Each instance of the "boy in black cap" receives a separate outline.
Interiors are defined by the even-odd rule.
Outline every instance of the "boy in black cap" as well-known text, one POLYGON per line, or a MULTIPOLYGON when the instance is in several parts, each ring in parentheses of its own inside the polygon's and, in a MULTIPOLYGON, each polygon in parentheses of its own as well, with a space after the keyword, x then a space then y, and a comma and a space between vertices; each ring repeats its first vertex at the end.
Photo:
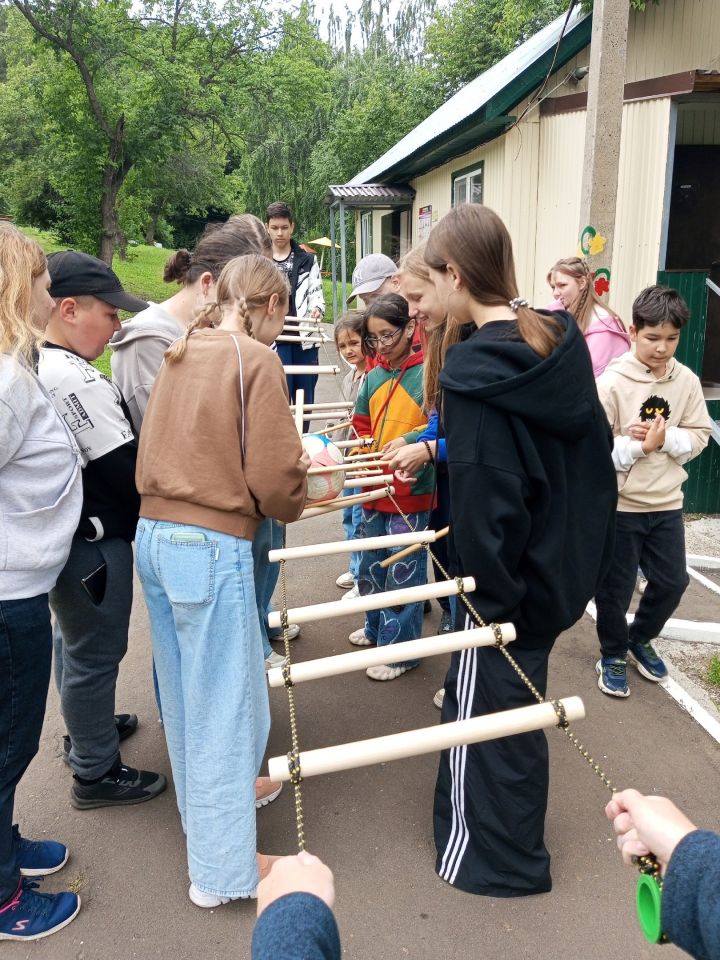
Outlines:
POLYGON ((70 801, 78 809, 145 802, 163 791, 167 782, 161 774, 129 768, 122 764, 118 744, 137 727, 137 716, 125 714, 114 716, 115 690, 119 664, 126 652, 132 597, 132 546, 140 503, 134 480, 137 445, 124 399, 116 385, 92 365, 120 326, 118 308, 134 312, 147 308, 147 303, 125 292, 116 274, 102 261, 80 252, 64 251, 47 258, 55 307, 46 331, 46 342, 40 353, 38 373, 57 410, 72 431, 83 460, 83 508, 68 560, 49 599, 56 618, 55 649, 56 677, 67 731, 66 755, 74 775, 70 801))

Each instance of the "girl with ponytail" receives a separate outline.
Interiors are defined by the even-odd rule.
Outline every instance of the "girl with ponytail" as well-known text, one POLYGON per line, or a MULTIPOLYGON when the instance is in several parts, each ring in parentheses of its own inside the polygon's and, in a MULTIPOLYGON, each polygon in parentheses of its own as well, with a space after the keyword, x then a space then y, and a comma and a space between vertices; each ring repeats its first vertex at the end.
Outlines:
POLYGON ((142 498, 136 541, 136 562, 148 609, 168 747, 182 824, 186 834, 191 901, 208 909, 235 899, 253 896, 259 879, 269 870, 270 860, 256 853, 255 809, 279 793, 279 786, 263 778, 256 784, 270 726, 261 636, 253 578, 253 539, 266 517, 288 522, 298 518, 305 504, 307 462, 289 408, 286 381, 280 360, 269 346, 283 327, 288 303, 288 283, 271 261, 258 254, 230 260, 217 280, 215 301, 206 305, 169 352, 157 378, 143 424, 137 466, 137 486, 142 498))
MULTIPOLYGON (((454 208, 431 233, 424 253, 439 299, 454 324, 473 323, 471 336, 448 348, 440 378, 440 409, 446 437, 450 492, 453 574, 475 576, 477 586, 467 605, 458 599, 458 625, 476 626, 475 612, 487 622, 513 622, 518 637, 508 650, 541 695, 545 697, 549 654, 557 637, 580 618, 610 560, 612 520, 616 495, 609 426, 597 396, 590 360, 580 331, 570 314, 531 310, 518 293, 510 235, 498 216, 480 204, 454 208)), ((543 840, 548 788, 547 742, 541 731, 442 752, 436 789, 434 819, 438 875, 458 888, 480 895, 514 897, 551 890, 550 857, 543 840)), ((441 721, 448 722, 535 703, 533 694, 497 648, 482 648, 453 655, 446 681, 441 721)))
POLYGON ((162 303, 150 303, 147 309, 139 313, 116 334, 110 342, 112 374, 128 404, 134 429, 139 434, 153 384, 161 365, 165 352, 172 343, 184 334, 205 304, 215 300, 215 287, 222 270, 234 258, 250 254, 270 256, 271 244, 267 231, 261 221, 248 213, 232 217, 225 223, 208 225, 191 252, 185 249, 178 250, 167 260, 163 276, 164 282, 180 284, 180 289, 162 303))

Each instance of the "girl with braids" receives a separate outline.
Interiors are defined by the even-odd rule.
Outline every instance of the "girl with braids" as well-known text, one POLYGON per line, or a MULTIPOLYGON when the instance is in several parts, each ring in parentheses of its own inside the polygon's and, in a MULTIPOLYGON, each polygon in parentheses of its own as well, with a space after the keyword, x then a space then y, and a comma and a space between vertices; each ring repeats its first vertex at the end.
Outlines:
POLYGON ((631 341, 621 319, 600 300, 594 289, 592 275, 586 261, 575 256, 557 261, 546 276, 555 298, 554 305, 572 314, 587 344, 593 367, 593 373, 596 378, 601 374, 612 359, 625 353, 630 349, 631 341))
POLYGON ((270 238, 262 222, 250 213, 231 217, 225 224, 209 224, 199 239, 192 253, 182 248, 169 258, 164 269, 163 279, 167 283, 181 284, 180 290, 161 304, 151 302, 147 309, 140 312, 115 335, 110 343, 112 374, 128 404, 134 429, 139 434, 152 387, 166 351, 172 343, 183 335, 199 309, 214 299, 215 285, 222 270, 232 258, 249 254, 262 254, 270 258, 272 248, 270 238))
POLYGON ((36 243, 8 224, 0 224, 0 483, 3 492, 0 507, 0 940, 34 940, 47 936, 70 923, 81 907, 76 893, 39 893, 37 878, 60 870, 69 858, 66 846, 51 840, 34 841, 23 838, 14 822, 15 789, 38 750, 51 671, 52 635, 48 595, 65 565, 79 520, 82 501, 80 457, 72 436, 34 372, 38 352, 54 303, 49 293, 50 281, 45 255, 36 243))
MULTIPOLYGON (((475 329, 466 340, 449 347, 440 377, 450 485, 452 573, 475 577, 477 586, 468 603, 487 622, 513 622, 518 638, 507 649, 541 695, 545 697, 549 654, 557 636, 577 622, 610 561, 616 492, 608 422, 597 395, 588 353, 576 323, 568 313, 533 311, 518 295, 510 236, 500 218, 485 206, 467 205, 454 208, 432 231, 424 255, 439 297, 452 323, 472 323, 475 329)), ((438 875, 463 890, 481 895, 514 897, 550 890, 549 854, 543 838, 548 786, 547 743, 541 731, 443 751, 435 794, 434 821, 438 875)), ((454 653, 445 683, 443 723, 532 704, 534 696, 501 652, 491 647, 454 653)), ((475 625, 472 612, 460 597, 457 607, 467 629, 475 625)))
POLYGON ((138 453, 137 486, 142 498, 136 540, 136 561, 149 613, 153 647, 163 707, 163 719, 182 824, 186 833, 191 899, 198 906, 211 907, 254 894, 258 882, 269 867, 268 859, 256 854, 255 783, 269 733, 269 712, 260 629, 253 584, 252 540, 266 516, 286 522, 297 520, 305 504, 308 458, 304 454, 289 408, 286 382, 279 358, 269 347, 282 328, 288 304, 288 283, 271 261, 257 254, 231 260, 217 279, 216 302, 207 305, 167 353, 146 412, 138 453))

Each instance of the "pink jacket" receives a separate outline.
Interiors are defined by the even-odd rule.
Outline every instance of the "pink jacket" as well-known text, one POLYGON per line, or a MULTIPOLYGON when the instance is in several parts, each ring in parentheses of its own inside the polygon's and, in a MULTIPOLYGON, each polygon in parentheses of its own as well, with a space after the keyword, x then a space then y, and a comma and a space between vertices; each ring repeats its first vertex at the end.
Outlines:
MULTIPOLYGON (((595 306, 593 317, 584 335, 587 346, 590 353, 595 379, 601 375, 611 360, 627 352, 631 347, 631 341, 629 335, 620 321, 601 307, 595 306)), ((553 310, 562 310, 566 309, 561 300, 553 300, 546 309, 553 310)))

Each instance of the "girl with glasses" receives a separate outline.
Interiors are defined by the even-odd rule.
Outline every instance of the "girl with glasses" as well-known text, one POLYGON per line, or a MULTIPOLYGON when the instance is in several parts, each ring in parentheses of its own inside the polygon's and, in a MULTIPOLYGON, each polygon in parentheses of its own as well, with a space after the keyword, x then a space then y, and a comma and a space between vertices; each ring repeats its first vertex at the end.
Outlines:
MULTIPOLYGON (((362 326, 363 350, 368 355, 374 352, 376 365, 367 375, 356 402, 352 425, 360 437, 373 437, 372 449, 386 452, 392 441, 402 438, 408 443, 414 443, 427 425, 427 417, 423 410, 423 349, 413 342, 416 322, 409 316, 407 300, 396 294, 388 294, 378 298, 366 312, 362 326)), ((426 528, 433 499, 435 465, 430 461, 413 482, 394 481, 395 497, 373 501, 370 507, 363 507, 363 536, 372 537, 426 528)), ((427 576, 425 553, 421 551, 387 568, 380 567, 380 562, 396 550, 361 552, 358 579, 360 596, 425 584, 427 576)), ((349 641, 356 646, 398 644, 419 637, 422 629, 423 603, 413 603, 366 613, 364 626, 350 634, 349 641)), ((381 681, 393 680, 420 664, 418 660, 403 660, 399 651, 397 663, 367 668, 369 679, 381 681)))

